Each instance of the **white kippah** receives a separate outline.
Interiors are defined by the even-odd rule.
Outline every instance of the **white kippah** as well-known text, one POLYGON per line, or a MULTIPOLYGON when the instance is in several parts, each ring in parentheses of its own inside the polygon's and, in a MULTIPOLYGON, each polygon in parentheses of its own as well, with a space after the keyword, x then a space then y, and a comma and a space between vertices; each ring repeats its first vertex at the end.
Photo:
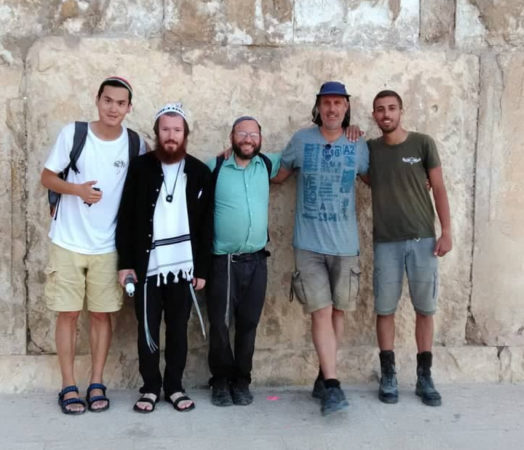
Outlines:
POLYGON ((155 123, 157 119, 161 116, 167 113, 174 113, 178 114, 183 117, 186 122, 188 121, 186 114, 186 112, 184 111, 182 103, 178 102, 176 103, 169 103, 163 106, 156 114, 154 119, 155 123))

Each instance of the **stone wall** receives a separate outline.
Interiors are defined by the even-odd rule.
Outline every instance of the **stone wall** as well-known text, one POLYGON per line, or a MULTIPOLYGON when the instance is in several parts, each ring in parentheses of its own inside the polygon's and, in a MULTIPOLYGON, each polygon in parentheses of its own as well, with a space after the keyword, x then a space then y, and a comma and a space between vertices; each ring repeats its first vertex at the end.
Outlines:
MULTIPOLYGON (((524 107, 524 14, 519 0, 484 1, 394 0, 174 0, 152 1, 5 0, 0 6, 0 110, 1 176, 6 182, 0 190, 3 259, 0 263, 0 392, 56 387, 58 374, 53 336, 55 315, 46 310, 42 296, 47 253, 49 221, 46 194, 38 179, 47 154, 62 126, 71 121, 96 119, 94 100, 100 80, 115 73, 130 79, 135 89, 134 105, 126 123, 152 141, 152 116, 165 101, 181 100, 191 113, 190 152, 203 160, 212 157, 226 145, 232 120, 245 112, 257 116, 263 126, 265 151, 280 151, 296 129, 310 125, 310 111, 320 84, 327 79, 343 80, 352 95, 352 120, 373 136, 379 134, 370 115, 372 98, 382 88, 396 89, 405 99, 405 127, 433 135, 439 147, 452 211, 454 250, 441 261, 440 303, 435 332, 436 374, 440 381, 512 381, 524 379, 524 312, 523 301, 524 236, 520 222, 524 219, 522 173, 524 140, 518 130, 524 107)), ((289 280, 293 264, 291 243, 294 207, 294 181, 271 189, 269 283, 265 309, 258 332, 254 377, 258 384, 310 383, 317 366, 309 329, 311 323, 296 303, 288 303, 289 280)), ((351 382, 373 379, 377 368, 371 281, 372 264, 370 195, 367 187, 357 185, 361 237, 362 285, 357 311, 348 315, 344 345, 340 352, 341 378, 351 382)), ((115 332, 105 380, 118 388, 138 385, 135 343, 135 321, 131 303, 115 316, 115 332)), ((406 294, 397 317, 397 343, 401 381, 414 382, 414 315, 406 294)), ((186 385, 203 385, 207 378, 206 345, 192 316, 186 385)), ((85 318, 81 321, 77 370, 83 383, 90 369, 85 318)))

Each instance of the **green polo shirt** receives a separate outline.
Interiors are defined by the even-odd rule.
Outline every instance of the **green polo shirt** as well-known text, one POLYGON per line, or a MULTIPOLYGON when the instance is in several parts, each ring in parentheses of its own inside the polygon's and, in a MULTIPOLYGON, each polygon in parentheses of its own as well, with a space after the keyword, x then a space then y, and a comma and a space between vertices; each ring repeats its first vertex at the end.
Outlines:
MULTIPOLYGON (((223 162, 218 175, 215 190, 214 229, 214 254, 242 253, 251 253, 263 249, 267 242, 269 195, 269 182, 267 169, 265 163, 259 156, 255 156, 245 168, 237 165, 235 158, 231 157, 223 162)), ((272 161, 272 168, 271 177, 276 176, 280 166, 280 154, 264 154, 272 161)), ((216 157, 206 163, 212 172, 216 165, 216 157)))

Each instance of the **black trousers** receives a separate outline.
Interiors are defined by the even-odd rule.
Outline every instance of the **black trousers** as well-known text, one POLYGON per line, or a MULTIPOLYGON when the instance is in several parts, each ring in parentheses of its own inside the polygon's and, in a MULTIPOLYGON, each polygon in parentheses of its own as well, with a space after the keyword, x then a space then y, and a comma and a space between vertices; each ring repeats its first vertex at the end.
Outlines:
POLYGON ((178 283, 174 283, 170 273, 168 283, 157 286, 157 276, 149 277, 146 286, 146 298, 144 298, 144 284, 138 283, 135 298, 135 310, 138 323, 138 342, 139 370, 144 383, 140 390, 141 393, 153 393, 159 396, 162 386, 167 397, 178 391, 183 391, 182 384, 182 378, 185 367, 187 355, 187 326, 192 304, 188 281, 180 278, 178 283), (160 349, 160 328, 162 316, 164 312, 165 332, 165 360, 166 364, 163 380, 159 369, 160 349), (145 327, 146 316, 150 336, 157 347, 153 352, 147 342, 145 327))
POLYGON ((244 254, 239 256, 229 255, 218 255, 213 257, 212 268, 207 286, 207 306, 210 329, 209 337, 210 341, 208 360, 212 376, 210 383, 226 380, 232 382, 245 381, 251 383, 252 360, 255 346, 256 330, 261 314, 265 298, 267 278, 267 253, 263 250, 252 254, 244 254), (229 325, 234 321, 235 326, 234 349, 230 348, 229 325))

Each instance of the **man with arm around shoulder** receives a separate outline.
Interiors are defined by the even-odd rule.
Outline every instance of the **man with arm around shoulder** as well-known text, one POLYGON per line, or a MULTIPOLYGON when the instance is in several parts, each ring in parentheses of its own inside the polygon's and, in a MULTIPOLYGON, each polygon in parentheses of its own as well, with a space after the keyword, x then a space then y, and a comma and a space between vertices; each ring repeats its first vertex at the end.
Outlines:
POLYGON ((281 155, 273 154, 261 154, 262 135, 260 123, 253 116, 241 116, 234 121, 230 135, 233 156, 227 159, 219 157, 207 162, 214 175, 215 185, 215 199, 213 253, 209 282, 207 286, 207 305, 210 324, 209 366, 212 376, 210 384, 212 390, 211 401, 215 406, 250 405, 254 398, 249 388, 251 381, 252 362, 255 346, 256 331, 264 304, 267 280, 267 250, 268 235, 269 180, 277 174, 281 155), (234 343, 230 344, 229 329, 233 320, 235 325, 234 343))
POLYGON ((435 388, 431 377, 433 330, 433 317, 437 306, 438 272, 437 257, 443 257, 452 247, 450 213, 446 189, 444 184, 441 165, 436 146, 432 138, 424 134, 406 131, 401 125, 403 106, 401 97, 394 91, 386 90, 378 93, 373 102, 373 116, 382 133, 380 138, 368 141, 370 152, 370 165, 369 178, 372 190, 374 251, 374 289, 377 335, 380 351, 381 377, 378 397, 384 403, 397 403, 398 393, 395 367, 394 344, 395 328, 394 315, 401 295, 403 275, 407 273, 411 299, 416 313, 417 373, 416 393, 426 405, 437 406, 441 405, 441 396, 435 388), (435 214, 426 182, 429 178, 441 227, 441 236, 436 238, 434 224, 435 214))
POLYGON ((315 126, 300 130, 294 135, 283 152, 279 174, 271 181, 282 182, 294 172, 297 174, 295 223, 293 243, 296 269, 293 275, 293 289, 296 296, 312 319, 312 338, 318 356, 320 369, 314 387, 312 396, 321 400, 321 413, 325 415, 348 408, 348 404, 339 382, 336 369, 337 350, 341 343, 344 330, 345 311, 354 311, 359 288, 359 244, 355 205, 355 182, 357 174, 367 174, 368 162, 368 148, 363 138, 354 143, 346 137, 345 131, 349 125, 350 111, 349 96, 343 83, 329 80, 320 87, 312 113, 315 126))

